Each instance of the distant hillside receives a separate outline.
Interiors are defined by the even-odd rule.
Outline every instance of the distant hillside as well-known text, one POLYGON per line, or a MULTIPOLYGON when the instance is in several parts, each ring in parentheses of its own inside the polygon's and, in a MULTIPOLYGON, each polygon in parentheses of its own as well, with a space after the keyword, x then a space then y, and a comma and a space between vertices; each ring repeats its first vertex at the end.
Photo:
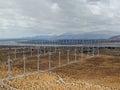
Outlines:
POLYGON ((58 35, 42 35, 38 36, 26 37, 19 38, 9 39, 3 39, 6 40, 53 40, 68 39, 82 39, 86 40, 91 39, 109 39, 111 37, 112 37, 111 40, 113 38, 114 39, 115 38, 120 39, 120 36, 114 37, 111 36, 115 36, 119 34, 117 33, 120 33, 120 32, 106 31, 100 31, 86 32, 82 32, 78 31, 80 32, 66 33, 65 33, 58 35))
POLYGON ((118 36, 114 36, 109 39, 113 40, 120 40, 120 35, 116 35, 118 36))
POLYGON ((57 35, 53 36, 55 35, 51 36, 47 35, 49 36, 45 35, 47 36, 40 36, 30 37, 29 39, 29 37, 25 39, 39 40, 42 40, 40 39, 44 40, 48 39, 46 40, 53 40, 66 39, 87 39, 85 40, 90 39, 109 39, 111 37, 116 35, 116 33, 109 31, 101 31, 103 32, 99 31, 94 31, 92 32, 83 32, 85 33, 81 32, 83 33, 80 32, 76 33, 78 32, 74 33, 66 33, 59 35, 57 35))

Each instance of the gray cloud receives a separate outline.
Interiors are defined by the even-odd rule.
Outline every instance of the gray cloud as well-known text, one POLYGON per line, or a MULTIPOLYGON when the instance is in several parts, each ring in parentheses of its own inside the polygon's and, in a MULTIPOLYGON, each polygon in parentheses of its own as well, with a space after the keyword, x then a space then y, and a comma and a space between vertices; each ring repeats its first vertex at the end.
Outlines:
POLYGON ((111 30, 119 31, 120 17, 120 10, 119 12, 120 6, 120 1, 118 0, 0 0, 0 36, 5 38, 10 37, 16 37, 29 36, 45 34, 58 34, 68 32, 77 32, 75 33, 82 32, 97 31, 108 30, 113 31, 111 30))

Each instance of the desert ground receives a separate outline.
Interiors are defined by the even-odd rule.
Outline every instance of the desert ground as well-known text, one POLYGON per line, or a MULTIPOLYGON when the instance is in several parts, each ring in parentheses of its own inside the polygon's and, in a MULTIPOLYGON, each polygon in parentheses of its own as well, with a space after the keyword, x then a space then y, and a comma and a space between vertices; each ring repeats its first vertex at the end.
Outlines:
MULTIPOLYGON (((54 51, 51 56, 51 62, 50 60, 51 66, 51 70, 47 70, 49 69, 49 56, 47 53, 45 56, 43 55, 40 56, 39 68, 40 70, 38 73, 37 62, 37 57, 35 53, 33 53, 33 56, 29 57, 26 58, 26 75, 25 77, 23 74, 24 64, 24 63, 22 58, 17 58, 16 60, 12 60, 10 64, 11 64, 11 70, 10 75, 11 75, 11 79, 10 80, 6 79, 8 76, 8 67, 7 63, 1 63, 3 62, 1 59, 0 68, 0 79, 5 78, 1 84, 1 90, 6 90, 6 86, 7 84, 9 88, 14 88, 17 90, 120 90, 120 58, 119 56, 107 55, 103 55, 97 56, 97 53, 93 58, 93 55, 89 53, 89 55, 86 53, 83 54, 78 52, 76 54, 76 62, 74 52, 70 52, 69 55, 70 56, 69 59, 70 62, 74 62, 68 64, 67 52, 65 51, 61 51, 60 58, 61 56, 61 67, 57 66, 59 65, 58 58, 59 54, 58 52, 54 53, 54 51), (12 78, 18 76, 19 75, 23 75, 23 76, 24 77, 16 78, 12 78), (29 73, 34 73, 32 74, 27 75, 29 73)), ((104 53, 109 51, 106 50, 104 53)), ((18 56, 20 56, 19 53, 18 56)))

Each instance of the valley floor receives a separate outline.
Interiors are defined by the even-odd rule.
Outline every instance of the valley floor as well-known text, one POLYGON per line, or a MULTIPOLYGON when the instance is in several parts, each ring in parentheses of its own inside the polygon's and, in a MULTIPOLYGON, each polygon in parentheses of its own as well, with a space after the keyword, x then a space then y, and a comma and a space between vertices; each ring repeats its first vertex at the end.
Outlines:
MULTIPOLYGON (((10 81, 6 80, 5 79, 4 84, 6 84, 12 87, 16 88, 16 90, 120 90, 120 57, 110 56, 97 56, 95 57, 94 57, 81 61, 58 68, 55 69, 50 72, 46 72, 35 74, 31 76, 24 77, 16 79, 8 80, 10 81)), ((16 73, 18 68, 16 68, 15 67, 16 73)), ((0 89, 1 90, 6 90, 4 89, 0 89)))

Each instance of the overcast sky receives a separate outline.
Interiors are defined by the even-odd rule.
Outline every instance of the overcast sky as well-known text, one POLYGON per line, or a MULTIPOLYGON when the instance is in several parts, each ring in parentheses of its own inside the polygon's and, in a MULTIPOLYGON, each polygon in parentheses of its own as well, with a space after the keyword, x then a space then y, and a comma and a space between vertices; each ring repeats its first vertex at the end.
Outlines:
POLYGON ((74 32, 78 33, 94 31, 106 31, 104 30, 111 31, 116 31, 116 32, 120 30, 120 0, 0 0, 0 38, 10 38, 21 37, 39 35, 45 35, 49 34, 51 35, 64 33, 69 32, 74 32))

